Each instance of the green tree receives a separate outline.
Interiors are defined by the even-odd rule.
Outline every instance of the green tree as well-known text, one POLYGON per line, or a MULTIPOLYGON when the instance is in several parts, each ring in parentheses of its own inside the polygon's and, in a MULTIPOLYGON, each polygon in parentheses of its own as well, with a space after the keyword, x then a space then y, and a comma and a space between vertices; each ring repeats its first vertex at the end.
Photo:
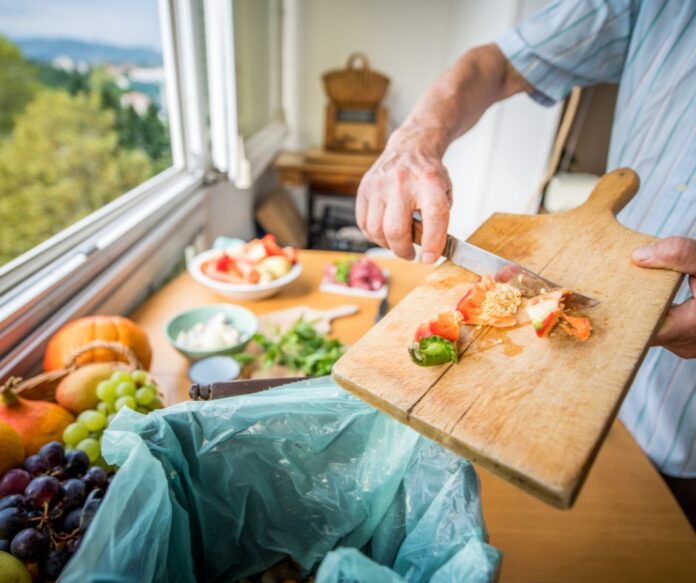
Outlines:
POLYGON ((17 118, 12 137, 0 145, 0 264, 5 263, 141 183, 152 175, 152 165, 146 153, 141 150, 125 150, 119 147, 117 134, 114 128, 114 113, 101 109, 98 95, 79 94, 72 96, 64 91, 45 90, 38 95, 17 118))
POLYGON ((12 129, 15 117, 20 113, 32 98, 37 88, 34 68, 23 58, 20 49, 0 35, 0 135, 9 133, 12 129))

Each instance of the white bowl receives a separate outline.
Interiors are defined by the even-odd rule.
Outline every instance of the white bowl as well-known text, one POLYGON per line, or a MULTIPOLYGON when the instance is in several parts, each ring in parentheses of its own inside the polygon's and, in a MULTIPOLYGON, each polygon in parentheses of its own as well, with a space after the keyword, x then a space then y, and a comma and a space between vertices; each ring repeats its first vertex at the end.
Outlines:
POLYGON ((257 300, 273 296, 299 276, 302 271, 301 263, 295 263, 287 274, 266 284, 236 284, 221 282, 211 278, 204 274, 201 269, 203 262, 221 255, 222 251, 217 248, 200 253, 189 262, 188 270, 193 279, 220 294, 238 300, 257 300))

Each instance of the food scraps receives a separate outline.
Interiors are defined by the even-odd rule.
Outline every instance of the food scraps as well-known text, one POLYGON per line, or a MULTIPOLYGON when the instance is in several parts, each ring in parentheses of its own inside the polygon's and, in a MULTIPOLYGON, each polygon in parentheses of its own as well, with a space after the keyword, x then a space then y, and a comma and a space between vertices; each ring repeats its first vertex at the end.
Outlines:
POLYGON ((487 326, 505 328, 518 325, 520 309, 523 308, 530 320, 536 335, 541 338, 546 337, 557 327, 564 333, 581 341, 589 340, 592 330, 590 320, 586 317, 569 315, 564 303, 573 292, 568 289, 553 289, 525 301, 520 290, 507 283, 496 282, 491 276, 484 275, 469 289, 459 301, 455 309, 440 313, 437 317, 418 326, 413 340, 408 348, 412 361, 421 366, 435 366, 449 362, 456 363, 459 357, 458 343, 460 339, 462 326, 487 326))

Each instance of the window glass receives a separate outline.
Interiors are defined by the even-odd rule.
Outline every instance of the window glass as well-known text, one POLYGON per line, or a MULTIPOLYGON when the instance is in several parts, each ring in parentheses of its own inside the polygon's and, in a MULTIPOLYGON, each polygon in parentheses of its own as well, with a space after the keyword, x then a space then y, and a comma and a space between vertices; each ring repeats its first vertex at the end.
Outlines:
POLYGON ((171 157, 157 0, 0 0, 0 265, 5 264, 171 165, 171 157))
POLYGON ((281 8, 279 0, 234 0, 234 38, 237 84, 238 130, 242 137, 249 138, 268 124, 281 118, 281 70, 280 66, 281 46, 281 8))

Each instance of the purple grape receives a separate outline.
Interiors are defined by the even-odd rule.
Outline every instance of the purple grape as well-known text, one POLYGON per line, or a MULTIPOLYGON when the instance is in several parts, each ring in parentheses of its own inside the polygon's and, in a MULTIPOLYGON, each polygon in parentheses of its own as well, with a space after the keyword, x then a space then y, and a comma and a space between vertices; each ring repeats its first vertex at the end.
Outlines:
POLYGON ((33 528, 26 528, 15 535, 11 543, 11 552, 14 556, 23 561, 30 561, 39 559, 45 554, 48 549, 50 540, 47 534, 33 528))
POLYGON ((10 541, 6 539, 0 539, 0 551, 10 553, 10 541))
POLYGON ((36 454, 30 456, 26 459, 24 463, 24 467, 31 475, 36 476, 40 475, 48 471, 49 467, 43 459, 42 457, 36 454))
POLYGON ((26 489, 24 494, 27 501, 36 508, 41 508, 47 503, 51 504, 58 501, 61 493, 61 484, 56 478, 49 476, 42 476, 33 479, 26 489))
POLYGON ((31 476, 26 470, 20 469, 13 469, 6 471, 0 480, 0 498, 13 494, 22 494, 31 480, 31 476))
POLYGON ((71 477, 67 470, 62 466, 57 466, 51 469, 50 475, 62 482, 63 481, 71 477))
POLYGON ((1 499, 0 500, 0 510, 3 510, 7 508, 14 507, 22 508, 25 501, 23 495, 19 494, 14 494, 1 499))
POLYGON ((87 486, 82 480, 75 478, 67 480, 62 484, 63 494, 62 498, 64 509, 70 509, 75 508, 82 505, 83 502, 87 493, 87 486))
POLYGON ((74 554, 76 552, 80 545, 81 541, 81 536, 77 536, 67 541, 65 548, 70 554, 74 554))
POLYGON ((42 566, 43 576, 52 581, 57 579, 70 558, 70 553, 65 550, 54 549, 49 552, 42 566))
POLYGON ((83 478, 84 482, 88 485, 90 489, 100 489, 105 490, 109 483, 109 479, 108 475, 104 469, 98 466, 91 466, 83 478))
POLYGON ((59 441, 52 441, 41 447, 38 454, 49 467, 62 466, 65 461, 65 454, 63 446, 59 441))
POLYGON ((29 520, 40 519, 42 518, 44 513, 43 510, 37 510, 33 509, 27 511, 27 515, 29 519, 29 520))
POLYGON ((82 508, 76 508, 67 513, 67 514, 63 519, 62 525, 62 529, 66 532, 71 532, 80 527, 80 521, 82 513, 82 508))
POLYGON ((83 534, 88 529, 99 508, 101 502, 104 496, 104 492, 99 489, 95 489, 88 495, 82 510, 80 522, 80 530, 83 534))
POLYGON ((28 519, 27 514, 23 509, 12 507, 0 511, 0 538, 5 539, 11 539, 18 532, 28 526, 28 519))
POLYGON ((89 469, 89 458, 85 452, 81 450, 74 450, 66 454, 66 462, 65 467, 66 471, 70 476, 77 477, 82 475, 89 469))

